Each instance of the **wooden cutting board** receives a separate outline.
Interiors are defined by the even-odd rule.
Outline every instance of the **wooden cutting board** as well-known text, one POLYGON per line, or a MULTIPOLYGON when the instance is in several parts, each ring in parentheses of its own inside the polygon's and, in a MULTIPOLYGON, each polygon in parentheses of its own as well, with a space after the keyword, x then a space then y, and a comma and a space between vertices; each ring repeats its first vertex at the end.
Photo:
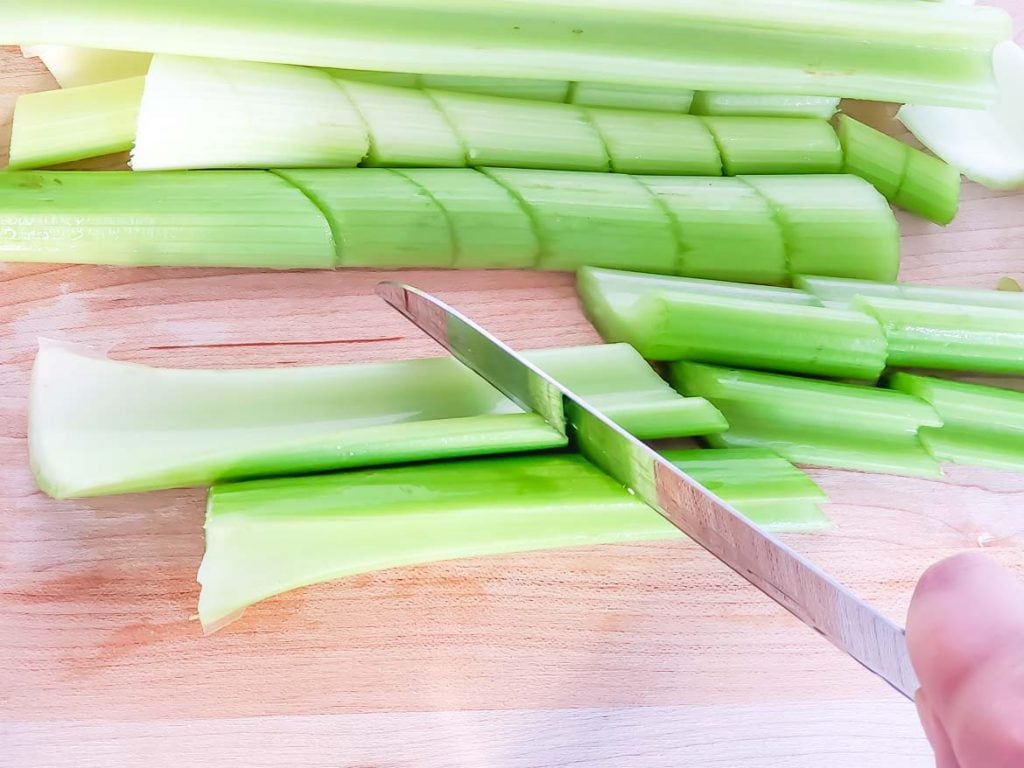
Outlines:
MULTIPOLYGON (((912 707, 690 543, 637 544, 462 561, 391 571, 313 587, 268 601, 225 630, 205 639, 193 618, 198 590, 194 577, 202 552, 203 492, 183 491, 69 502, 47 500, 32 484, 25 441, 27 387, 37 336, 108 347, 117 358, 176 366, 260 366, 319 364, 434 355, 439 350, 371 294, 382 273, 290 273, 2 265, 0 274, 0 621, 0 765, 16 767, 201 766, 380 768, 702 767, 707 768, 923 768, 932 764, 912 707)), ((830 495, 835 530, 786 540, 900 621, 917 577, 929 563, 960 550, 983 548, 1024 574, 1024 475, 951 467, 943 480, 917 480, 834 471, 812 473, 830 495)), ((947 230, 904 216, 904 279, 994 288, 1000 276, 1024 277, 1024 195, 1001 195, 968 185, 962 214, 947 230)), ((439 294, 521 348, 596 342, 598 338, 577 308, 570 276, 525 273, 453 273, 403 272, 403 279, 439 294)), ((7 50, 0 57, 0 107, 6 120, 16 93, 53 86, 40 66, 7 50)))

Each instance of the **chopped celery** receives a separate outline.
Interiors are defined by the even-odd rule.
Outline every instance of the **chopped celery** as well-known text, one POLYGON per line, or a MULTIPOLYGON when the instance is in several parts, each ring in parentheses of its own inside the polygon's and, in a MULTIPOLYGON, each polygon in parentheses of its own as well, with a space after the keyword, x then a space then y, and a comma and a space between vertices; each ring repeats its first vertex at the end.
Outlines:
POLYGON ((899 266, 899 232, 898 225, 884 197, 869 183, 855 176, 837 175, 833 176, 744 176, 744 180, 773 204, 782 228, 790 272, 891 281, 896 279, 899 266), (819 178, 819 184, 809 183, 812 178, 819 178))
POLYGON ((755 191, 741 181, 733 179, 644 177, 640 180, 658 198, 671 214, 679 244, 679 265, 675 271, 692 277, 776 284, 788 282, 788 272, 784 241, 773 208, 755 191))
POLYGON ((688 113, 694 98, 694 91, 668 87, 647 87, 636 85, 619 85, 607 83, 578 82, 573 84, 568 95, 568 101, 582 106, 616 108, 663 112, 688 113))
MULTIPOLYGON (((202 484, 221 479, 310 472, 376 464, 563 446, 565 440, 533 414, 526 414, 452 358, 327 367, 236 370, 184 370, 164 369, 107 360, 56 343, 43 342, 34 367, 29 419, 32 464, 40 487, 55 497, 74 497, 202 484)), ((724 419, 706 401, 679 397, 629 346, 614 345, 532 352, 530 358, 605 409, 608 415, 643 438, 680 437, 724 429, 724 419)))
MULTIPOLYGON (((456 558, 608 543, 682 538, 684 534, 579 455, 507 457, 250 482, 215 486, 210 495, 206 524, 206 550, 198 578, 202 586, 198 611, 205 630, 213 632, 236 618, 247 607, 263 599, 302 586, 366 572, 456 558)), ((668 456, 761 525, 777 530, 818 530, 829 524, 814 505, 823 498, 812 482, 783 460, 752 452, 688 451, 668 456)))
POLYGON ((250 267, 288 269, 333 267, 335 249, 330 229, 320 212, 301 192, 275 175, 261 171, 217 171, 140 174, 128 172, 61 172, 21 171, 0 174, 0 228, 5 232, 0 247, 0 260, 17 261, 127 265, 250 267))
POLYGON ((884 389, 716 367, 686 362, 671 365, 672 382, 680 392, 709 399, 725 416, 730 426, 729 431, 706 438, 715 447, 766 447, 795 463, 897 474, 931 476, 941 474, 939 466, 917 438, 920 427, 941 427, 942 421, 926 402, 905 394, 884 389))
POLYGON ((451 92, 429 91, 431 96, 441 109, 456 132, 466 150, 469 164, 476 166, 484 165, 590 171, 608 171, 608 156, 600 136, 582 108, 573 105, 500 98, 451 92))
POLYGON ((689 115, 614 109, 588 108, 587 113, 600 134, 611 162, 611 169, 620 173, 718 176, 722 174, 722 162, 715 141, 700 119, 689 115))
POLYGON ((835 132, 827 121, 802 118, 740 117, 703 117, 702 121, 713 135, 720 152, 726 175, 771 174, 838 173, 842 167, 842 151, 835 132))
POLYGON ((147 53, 56 45, 23 45, 22 50, 25 57, 38 57, 44 64, 62 88, 73 88, 146 75, 152 56, 147 53))
MULTIPOLYGON (((466 165, 466 151, 443 112, 429 95, 419 90, 352 81, 334 81, 346 93, 365 122, 369 138, 369 152, 366 165, 425 166, 461 167, 466 165)), ((312 166, 326 166, 330 164, 313 162, 312 166)))
POLYGON ((450 267, 454 264, 455 250, 452 231, 445 212, 427 190, 394 169, 299 169, 278 172, 283 178, 305 192, 327 216, 334 234, 338 252, 336 265, 346 267, 396 268, 403 267, 450 267))
POLYGON ((538 231, 541 243, 540 268, 555 270, 573 270, 584 265, 628 267, 658 273, 672 273, 676 267, 676 239, 667 214, 646 188, 633 177, 614 174, 580 174, 558 171, 539 172, 519 169, 487 169, 491 177, 510 190, 528 209, 538 231))
POLYGON ((961 305, 906 299, 859 295, 854 301, 855 306, 877 319, 885 334, 888 345, 888 365, 896 367, 913 367, 1006 374, 1024 373, 1024 312, 1014 309, 961 305))
POLYGON ((1024 470, 1024 393, 995 387, 950 381, 929 377, 898 373, 889 378, 888 387, 919 397, 930 403, 943 420, 943 427, 922 429, 920 435, 922 441, 937 459, 956 463, 973 464, 1013 470, 1024 470))
POLYGON ((153 60, 146 82, 139 113, 136 142, 132 154, 132 167, 137 170, 218 167, 301 167, 310 165, 348 167, 356 166, 366 157, 369 144, 367 127, 361 116, 332 78, 321 70, 244 62, 234 62, 159 55, 153 60))
POLYGON ((795 286, 815 296, 827 305, 853 306, 857 296, 915 300, 934 303, 998 308, 1024 311, 1024 295, 1004 291, 932 285, 922 285, 907 283, 882 283, 855 279, 798 275, 793 278, 795 286))
POLYGON ((44 39, 53 43, 333 67, 676 86, 680 83, 700 89, 837 96, 961 106, 985 106, 993 93, 990 56, 993 45, 1011 36, 1011 18, 999 9, 924 2, 863 2, 859 0, 761 0, 757 3, 723 3, 718 0, 569 0, 507 0, 496 10, 493 0, 456 0, 349 2, 245 0, 232 3, 186 0, 170 4, 156 0, 136 0, 127 14, 122 0, 6 0, 1 44, 22 44, 44 39))
POLYGON ((840 115, 838 123, 838 133, 843 149, 844 171, 861 177, 870 182, 893 204, 940 224, 947 224, 954 218, 959 204, 960 186, 960 173, 940 160, 915 149, 846 115, 840 115))
POLYGON ((567 102, 571 83, 565 81, 513 78, 483 77, 468 75, 433 75, 425 74, 419 77, 417 85, 424 88, 518 99, 551 102, 567 102))
POLYGON ((13 118, 10 148, 10 169, 36 168, 131 150, 135 138, 139 107, 145 78, 137 77, 69 89, 25 94, 18 97, 13 118))
POLYGON ((691 110, 692 114, 707 115, 788 117, 816 118, 826 120, 831 119, 838 109, 840 99, 835 97, 729 93, 703 91, 695 94, 691 110))
POLYGON ((400 172, 428 192, 446 213, 452 232, 455 251, 453 265, 459 268, 534 268, 540 259, 540 244, 532 223, 524 208, 507 190, 482 173, 451 174, 441 169, 408 169, 400 172))
POLYGON ((422 75, 413 73, 330 68, 323 68, 327 73, 337 80, 362 82, 371 84, 395 87, 414 88, 421 88, 422 75))

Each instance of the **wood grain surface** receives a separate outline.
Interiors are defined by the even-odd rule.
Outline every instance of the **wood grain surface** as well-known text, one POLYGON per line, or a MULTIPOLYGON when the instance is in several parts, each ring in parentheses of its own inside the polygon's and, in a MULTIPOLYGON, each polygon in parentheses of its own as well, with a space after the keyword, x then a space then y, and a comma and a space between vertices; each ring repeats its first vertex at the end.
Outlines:
MULTIPOLYGON (((195 490, 58 503, 37 492, 29 472, 25 437, 27 385, 38 336, 107 347, 117 358, 176 366, 304 365, 434 355, 439 350, 371 293, 384 272, 294 273, 1 265, 0 290, 0 765, 16 767, 203 766, 378 768, 676 767, 739 768, 923 768, 932 762, 911 706, 688 542, 623 545, 461 561, 384 572, 305 589, 265 602, 217 635, 204 638, 194 618, 205 494, 195 490)), ((916 579, 928 564, 948 554, 981 547, 1024 574, 1024 475, 949 466, 942 480, 918 480, 835 471, 812 472, 830 496, 834 531, 785 539, 897 620, 902 620, 916 579)), ((961 216, 945 230, 904 215, 904 279, 992 287, 1002 275, 1024 278, 1024 195, 1001 195, 968 184, 961 216)), ((520 348, 595 342, 598 338, 577 308, 570 276, 523 273, 454 273, 402 272, 402 279, 437 293, 520 348)), ((54 85, 40 65, 9 50, 0 54, 0 118, 7 121, 15 94, 54 85)))

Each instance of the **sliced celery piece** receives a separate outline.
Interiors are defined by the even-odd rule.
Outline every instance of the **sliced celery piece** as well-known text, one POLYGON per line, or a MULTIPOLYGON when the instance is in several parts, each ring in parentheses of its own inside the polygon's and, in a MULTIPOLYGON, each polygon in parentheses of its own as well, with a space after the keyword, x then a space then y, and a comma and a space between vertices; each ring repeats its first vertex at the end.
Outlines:
POLYGON ((803 118, 740 117, 705 117, 701 119, 713 135, 720 152, 726 175, 771 174, 838 173, 842 167, 842 151, 835 133, 827 121, 803 118))
POLYGON ((348 94, 369 130, 369 152, 366 165, 425 166, 459 167, 466 165, 466 152, 453 127, 432 98, 422 91, 361 82, 335 80, 348 94))
POLYGON ((709 90, 807 94, 982 107, 992 95, 991 47, 1012 35, 1010 16, 998 9, 923 2, 865 2, 858 0, 762 0, 754 4, 723 3, 718 0, 610 0, 595 5, 591 0, 508 0, 497 11, 492 0, 456 0, 350 2, 243 0, 232 3, 186 0, 170 4, 156 0, 136 0, 127 14, 122 0, 6 0, 1 44, 21 44, 44 39, 53 43, 333 67, 651 85, 686 86, 709 90))
POLYGON ((792 95, 778 95, 754 93, 730 93, 703 91, 695 94, 691 110, 691 114, 706 115, 739 116, 795 117, 831 119, 838 109, 840 99, 835 97, 792 95))
POLYGON ((898 272, 900 241, 898 224, 884 197, 868 182, 851 175, 817 176, 744 176, 743 180, 756 190, 772 204, 782 228, 790 272, 889 281, 895 280, 898 272))
MULTIPOLYGON (((609 543, 683 538, 683 534, 605 474, 578 455, 508 457, 220 485, 211 491, 206 520, 206 552, 197 578, 202 585, 198 613, 206 631, 215 631, 239 616, 245 608, 265 598, 312 583, 396 567, 458 558, 609 543)), ((678 455, 681 464, 758 523, 774 530, 819 530, 829 524, 814 505, 822 499, 812 482, 799 480, 801 473, 786 462, 744 452, 706 451, 678 455), (733 468, 728 476, 719 470, 727 463, 733 468)))
POLYGON ((917 438, 920 427, 941 427, 942 421, 928 403, 909 395, 883 389, 717 367, 685 362, 671 365, 672 382, 680 392, 709 399, 724 414, 730 426, 727 432, 706 438, 714 447, 749 447, 768 448, 794 463, 897 474, 929 476, 941 475, 940 467, 917 438))
POLYGON ((611 169, 620 173, 713 176, 722 174, 722 161, 714 140, 700 119, 689 115, 613 109, 588 108, 587 113, 600 134, 611 160, 611 169))
POLYGON ((22 45, 23 56, 38 57, 44 64, 62 88, 73 88, 146 75, 152 55, 148 53, 56 45, 22 45))
POLYGON ((327 73, 337 80, 362 82, 372 84, 393 87, 420 88, 423 76, 413 73, 331 68, 323 68, 327 73))
POLYGON ((917 214, 933 222, 944 225, 952 221, 956 215, 959 206, 961 187, 961 172, 938 158, 908 147, 909 158, 905 174, 898 192, 892 202, 899 207, 917 214))
POLYGON ((620 320, 631 316, 638 302, 647 295, 667 291, 689 292, 724 299, 735 298, 798 306, 821 306, 816 298, 802 291, 771 286, 751 285, 605 269, 593 267, 583 267, 577 271, 577 289, 585 313, 606 341, 624 341, 629 330, 620 320))
POLYGON ((273 268, 277 269, 328 268, 333 266, 335 249, 330 229, 317 208, 298 190, 273 174, 261 171, 166 172, 155 174, 120 172, 19 171, 0 174, 0 228, 5 233, 0 244, 0 260, 9 261, 135 265, 273 268))
POLYGON ((618 108, 664 112, 689 113, 694 96, 692 90, 604 83, 584 82, 572 83, 568 98, 570 102, 584 106, 618 108))
POLYGON ((422 75, 417 84, 424 88, 518 99, 551 102, 567 102, 571 83, 566 81, 514 78, 482 77, 470 75, 422 75))
POLYGON ((857 296, 915 300, 942 304, 987 307, 1024 311, 1024 294, 996 290, 904 283, 888 283, 829 277, 798 275, 793 278, 795 286, 817 297, 827 305, 853 306, 857 296))
POLYGON ((350 100, 330 76, 319 70, 278 65, 157 55, 146 78, 131 163, 134 170, 152 170, 218 167, 355 167, 367 156, 369 141, 366 124, 350 100))
POLYGON ((927 368, 1005 374, 1024 374, 1024 312, 1012 309, 949 304, 908 299, 860 296, 854 300, 854 305, 877 319, 885 334, 888 344, 888 362, 890 366, 927 368))
POLYGON ((145 78, 138 77, 67 89, 25 94, 18 97, 14 111, 10 149, 10 169, 36 168, 130 150, 136 134, 136 124, 145 78))
POLYGON ((430 95, 442 110, 466 149, 469 164, 476 166, 484 165, 590 171, 607 171, 609 166, 607 153, 599 135, 583 110, 573 105, 500 98, 452 92, 430 91, 430 95))
POLYGON ((890 378, 888 384, 891 388, 916 396, 930 403, 943 420, 943 427, 921 429, 920 438, 935 457, 941 460, 965 464, 974 464, 1010 470, 1024 470, 1024 393, 996 387, 950 381, 929 377, 898 373, 890 378))
POLYGON ((526 205, 541 240, 541 269, 572 270, 584 265, 623 267, 658 273, 672 273, 676 266, 676 239, 668 215, 648 190, 633 177, 615 174, 583 174, 559 171, 537 171, 491 168, 486 171, 526 205))
POLYGON ((540 257, 540 243, 530 218, 519 201, 506 189, 482 173, 453 174, 441 169, 408 169, 400 172, 433 197, 444 211, 451 226, 455 249, 453 266, 461 268, 527 268, 536 267, 540 257))
POLYGON ((455 248, 452 231, 444 211, 430 193, 397 171, 383 168, 361 169, 298 169, 278 172, 285 179, 307 194, 327 217, 337 245, 336 266, 381 268, 422 267, 451 267, 455 262, 455 248))
MULTIPOLYGON (((648 176, 639 179, 656 196, 671 214, 680 248, 678 273, 694 277, 774 284, 788 282, 788 273, 784 241, 772 207, 756 192, 743 182, 735 179, 701 178, 673 178, 648 176)), ((822 241, 821 247, 831 247, 822 241)))

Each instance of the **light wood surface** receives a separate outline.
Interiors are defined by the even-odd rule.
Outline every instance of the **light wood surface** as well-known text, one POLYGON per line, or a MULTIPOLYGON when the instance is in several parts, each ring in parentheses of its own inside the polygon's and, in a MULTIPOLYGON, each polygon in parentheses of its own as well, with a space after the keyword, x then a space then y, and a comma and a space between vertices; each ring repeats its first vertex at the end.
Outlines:
MULTIPOLYGON (((57 503, 36 491, 28 469, 25 415, 29 371, 39 335, 109 348, 117 358, 176 366, 302 365, 432 355, 439 350, 371 294, 382 273, 289 273, 5 265, 0 266, 0 688, 0 766, 28 767, 201 766, 380 768, 718 767, 727 768, 922 768, 932 764, 912 707, 690 543, 638 544, 461 561, 373 574, 298 591, 257 606, 223 632, 204 639, 193 617, 198 590, 194 576, 202 553, 203 492, 185 491, 57 503)), ((982 547, 1024 574, 1024 475, 951 467, 943 480, 918 480, 834 471, 813 472, 828 493, 835 531, 785 537, 789 542, 900 621, 916 580, 927 564, 953 552, 982 547)), ((993 287, 1000 276, 1024 277, 1024 195, 1000 195, 969 185, 958 221, 945 230, 904 216, 905 279, 993 287)), ((570 277, 524 273, 406 272, 403 279, 440 295, 520 348, 593 342, 598 338, 577 309, 570 277)), ((40 66, 7 50, 0 57, 0 119, 7 118, 16 93, 53 86, 40 66)))

